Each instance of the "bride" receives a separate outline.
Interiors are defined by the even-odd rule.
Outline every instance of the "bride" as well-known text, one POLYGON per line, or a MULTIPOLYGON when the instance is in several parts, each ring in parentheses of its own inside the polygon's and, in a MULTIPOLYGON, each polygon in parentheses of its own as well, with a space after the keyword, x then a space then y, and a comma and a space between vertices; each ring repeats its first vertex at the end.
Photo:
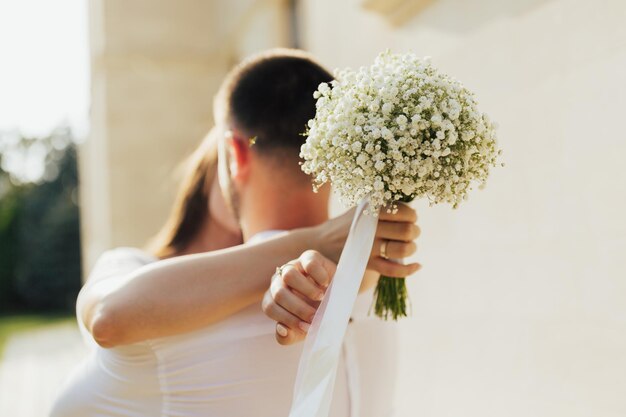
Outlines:
MULTIPOLYGON (((274 330, 284 331, 261 313, 261 302, 277 266, 287 263, 309 249, 314 249, 333 261, 337 261, 348 233, 352 212, 316 225, 295 229, 258 243, 242 245, 242 233, 226 206, 216 179, 216 143, 218 131, 214 129, 193 155, 170 217, 149 249, 119 248, 102 254, 76 301, 79 326, 86 340, 93 348, 89 356, 71 375, 52 409, 51 417, 128 416, 208 416, 281 415, 285 407, 283 398, 290 398, 292 386, 272 376, 286 371, 282 359, 292 361, 299 356, 298 346, 280 346, 274 339, 274 330), (265 404, 246 404, 246 390, 260 385, 267 391, 265 404), (244 414, 232 410, 232 404, 238 404, 240 410, 249 410, 244 414), (281 358, 269 363, 262 358, 281 358)), ((407 208, 394 215, 382 212, 376 236, 393 243, 404 255, 413 251, 414 228, 398 227, 399 223, 412 223, 416 213, 407 208)), ((373 251, 369 266, 385 275, 404 276, 415 270, 415 266, 392 264, 381 259, 379 252, 373 251)))

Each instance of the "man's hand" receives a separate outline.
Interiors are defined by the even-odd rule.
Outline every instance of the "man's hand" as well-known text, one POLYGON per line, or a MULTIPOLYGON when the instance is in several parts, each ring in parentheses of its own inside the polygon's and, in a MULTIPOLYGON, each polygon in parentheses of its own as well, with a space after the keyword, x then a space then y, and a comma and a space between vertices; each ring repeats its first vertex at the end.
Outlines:
POLYGON ((283 345, 289 345, 303 340, 317 309, 336 270, 336 264, 316 251, 310 250, 305 252, 297 259, 281 267, 272 279, 270 287, 266 292, 262 304, 262 309, 267 316, 277 322, 276 329, 276 340, 283 345))

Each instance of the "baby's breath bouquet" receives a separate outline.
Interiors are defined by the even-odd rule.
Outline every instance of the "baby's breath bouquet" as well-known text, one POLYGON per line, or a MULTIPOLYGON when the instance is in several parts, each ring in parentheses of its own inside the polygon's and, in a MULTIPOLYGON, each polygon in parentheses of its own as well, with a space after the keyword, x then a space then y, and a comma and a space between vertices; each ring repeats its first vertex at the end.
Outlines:
MULTIPOLYGON (((306 143, 301 147, 302 170, 314 176, 314 188, 330 181, 346 206, 353 206, 366 197, 370 200, 371 214, 378 213, 380 208, 397 209, 397 202, 408 202, 425 196, 431 204, 448 203, 455 208, 466 198, 473 185, 484 185, 491 167, 496 166, 499 151, 496 141, 495 126, 484 113, 478 110, 475 96, 458 81, 440 72, 426 59, 422 59, 413 54, 397 54, 387 51, 380 54, 371 66, 361 68, 357 71, 347 69, 336 72, 336 80, 320 85, 314 96, 317 100, 315 118, 309 121, 306 143)), ((381 277, 376 288, 374 312, 380 317, 396 319, 407 315, 407 292, 404 279, 381 277)))

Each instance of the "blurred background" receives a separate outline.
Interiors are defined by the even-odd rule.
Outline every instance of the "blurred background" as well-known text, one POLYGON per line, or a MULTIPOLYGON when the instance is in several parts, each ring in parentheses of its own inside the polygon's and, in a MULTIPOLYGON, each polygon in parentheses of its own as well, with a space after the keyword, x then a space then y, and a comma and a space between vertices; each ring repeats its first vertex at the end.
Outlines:
POLYGON ((626 107, 626 4, 623 0, 291 0, 54 0, 0 0, 0 416, 23 417, 44 416, 60 382, 85 353, 72 312, 82 278, 103 251, 114 246, 143 246, 163 222, 172 204, 179 164, 212 126, 212 97, 228 69, 250 53, 281 45, 311 50, 328 68, 367 65, 384 48, 432 56, 434 64, 462 80, 480 99, 482 108, 497 121, 506 167, 494 171, 488 186, 457 211, 418 203, 422 233, 418 258, 425 268, 410 281, 413 316, 399 324, 398 377, 396 384, 396 416, 623 417, 626 413, 626 180, 624 169, 626 138, 622 124, 626 107))

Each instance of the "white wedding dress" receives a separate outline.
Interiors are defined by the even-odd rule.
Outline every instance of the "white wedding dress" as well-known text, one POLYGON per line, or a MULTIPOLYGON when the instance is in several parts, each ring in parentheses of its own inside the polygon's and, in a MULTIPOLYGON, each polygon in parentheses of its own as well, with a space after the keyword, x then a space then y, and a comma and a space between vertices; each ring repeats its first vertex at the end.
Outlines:
MULTIPOLYGON (((136 417, 156 416, 197 417, 275 417, 288 415, 302 344, 285 347, 274 341, 275 323, 263 314, 259 305, 255 304, 218 323, 194 332, 109 349, 99 348, 81 323, 80 327, 86 340, 92 347, 91 353, 69 377, 51 411, 51 417, 136 417)), ((375 322, 369 319, 362 329, 356 317, 348 332, 338 372, 330 415, 334 417, 386 416, 391 414, 391 404, 395 374, 395 331, 392 326, 377 326, 377 334, 366 328, 375 322), (367 383, 363 384, 361 376, 367 376, 367 383), (369 365, 361 366, 365 360, 369 365)), ((122 248, 104 253, 91 274, 100 278, 129 273, 158 259, 137 249, 122 248)), ((365 294, 361 297, 368 305, 372 294, 365 294)), ((81 305, 79 300, 77 307, 79 322, 81 305)))

